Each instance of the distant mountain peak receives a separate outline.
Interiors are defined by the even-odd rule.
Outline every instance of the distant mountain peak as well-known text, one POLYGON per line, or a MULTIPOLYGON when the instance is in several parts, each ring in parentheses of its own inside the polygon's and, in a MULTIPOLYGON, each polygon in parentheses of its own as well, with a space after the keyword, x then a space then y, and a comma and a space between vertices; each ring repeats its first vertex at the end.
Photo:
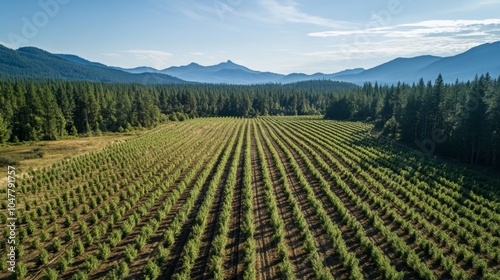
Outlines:
POLYGON ((237 64, 230 60, 225 61, 227 62, 222 62, 216 65, 213 66, 226 66, 224 67, 237 66, 244 67, 244 66, 237 64))

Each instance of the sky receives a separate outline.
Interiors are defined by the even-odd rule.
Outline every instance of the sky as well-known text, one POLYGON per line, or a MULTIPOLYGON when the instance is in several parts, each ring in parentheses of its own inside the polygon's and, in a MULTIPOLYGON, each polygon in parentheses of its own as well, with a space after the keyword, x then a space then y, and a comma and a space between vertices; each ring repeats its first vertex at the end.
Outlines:
POLYGON ((15 49, 25 46, 33 46, 55 53, 74 54, 89 60, 126 68, 146 66, 162 69, 172 66, 186 65, 193 62, 203 65, 212 65, 229 60, 255 70, 287 74, 297 72, 312 74, 317 72, 330 73, 361 67, 366 69, 399 57, 412 57, 420 55, 450 56, 487 42, 500 41, 500 0, 352 0, 348 1, 304 0, 54 0, 1 0, 0 5, 0 44, 15 49))

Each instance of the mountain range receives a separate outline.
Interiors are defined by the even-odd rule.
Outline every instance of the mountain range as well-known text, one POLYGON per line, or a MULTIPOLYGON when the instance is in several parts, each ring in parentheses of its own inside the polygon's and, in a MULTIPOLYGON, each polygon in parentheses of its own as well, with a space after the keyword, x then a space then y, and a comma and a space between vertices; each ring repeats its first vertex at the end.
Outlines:
POLYGON ((408 58, 398 58, 369 69, 357 68, 330 74, 318 73, 312 74, 294 73, 286 75, 276 73, 256 71, 235 63, 230 60, 215 65, 205 66, 193 63, 183 66, 175 66, 160 70, 144 66, 130 69, 107 66, 103 64, 89 61, 75 55, 65 54, 54 54, 32 47, 24 47, 17 50, 12 50, 0 45, 0 76, 55 78, 59 79, 99 81, 106 82, 169 83, 194 82, 199 83, 254 84, 271 83, 291 83, 310 80, 334 80, 362 84, 366 82, 377 82, 381 84, 393 84, 399 82, 413 83, 422 78, 426 81, 433 80, 441 73, 445 82, 451 83, 456 80, 463 81, 472 80, 477 75, 488 73, 495 78, 500 75, 500 42, 488 43, 477 46, 463 53, 448 57, 442 57, 427 55, 408 58))
POLYGON ((88 61, 75 55, 61 55, 53 54, 37 48, 31 47, 25 47, 13 50, 0 45, 0 77, 21 77, 46 78, 68 80, 78 80, 108 82, 125 83, 140 83, 144 84, 163 83, 184 83, 185 81, 168 75, 156 73, 140 73, 132 74, 127 72, 114 69, 103 64, 88 61))

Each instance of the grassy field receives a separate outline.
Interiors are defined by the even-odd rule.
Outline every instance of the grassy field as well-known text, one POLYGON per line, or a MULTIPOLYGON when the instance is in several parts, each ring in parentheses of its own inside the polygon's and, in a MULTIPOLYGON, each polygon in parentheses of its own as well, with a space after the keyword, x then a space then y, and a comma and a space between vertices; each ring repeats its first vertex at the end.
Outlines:
MULTIPOLYGON (((12 145, 0 147, 0 167, 5 168, 9 165, 15 166, 19 172, 23 173, 45 167, 47 167, 64 159, 94 151, 101 149, 113 143, 129 139, 134 136, 131 134, 117 134, 113 135, 98 136, 81 138, 74 138, 56 141, 43 141, 16 145, 12 145)), ((0 180, 0 185, 5 185, 7 178, 3 177, 0 180)))
MULTIPOLYGON (((179 123, 170 123, 136 137, 124 138, 103 137, 49 142, 40 147, 45 153, 43 158, 21 161, 18 169, 26 170, 17 178, 16 251, 18 276, 28 279, 240 279, 498 279, 500 275, 500 215, 499 180, 458 166, 420 157, 418 153, 374 138, 370 132, 373 127, 362 123, 328 121, 315 117, 263 117, 258 119, 224 118, 197 119, 179 123)), ((38 145, 4 148, 5 155, 35 153, 38 145)), ((15 277, 8 270, 4 256, 0 278, 15 277)), ((1 257, 8 253, 6 240, 2 240, 1 257)), ((7 221, 6 211, 2 210, 2 221, 7 221)))

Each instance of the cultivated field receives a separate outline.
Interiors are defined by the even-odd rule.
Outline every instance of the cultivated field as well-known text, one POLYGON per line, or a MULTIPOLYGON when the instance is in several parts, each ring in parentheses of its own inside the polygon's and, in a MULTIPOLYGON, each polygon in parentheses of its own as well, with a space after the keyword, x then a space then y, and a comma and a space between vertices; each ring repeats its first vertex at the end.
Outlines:
MULTIPOLYGON (((17 195, 18 207, 17 236, 22 242, 17 247, 17 268, 29 279, 157 279, 233 279, 237 278, 258 279, 498 279, 500 275, 500 215, 499 180, 481 176, 471 171, 429 160, 424 161, 414 153, 373 138, 370 133, 371 126, 360 123, 327 121, 310 117, 266 117, 254 119, 230 118, 197 119, 179 123, 170 123, 136 138, 116 142, 101 150, 55 163, 51 167, 28 173, 18 178, 17 195)), ((2 239, 2 279, 10 275, 5 266, 6 241, 2 239)), ((6 211, 2 211, 2 224, 6 223, 6 211)))

